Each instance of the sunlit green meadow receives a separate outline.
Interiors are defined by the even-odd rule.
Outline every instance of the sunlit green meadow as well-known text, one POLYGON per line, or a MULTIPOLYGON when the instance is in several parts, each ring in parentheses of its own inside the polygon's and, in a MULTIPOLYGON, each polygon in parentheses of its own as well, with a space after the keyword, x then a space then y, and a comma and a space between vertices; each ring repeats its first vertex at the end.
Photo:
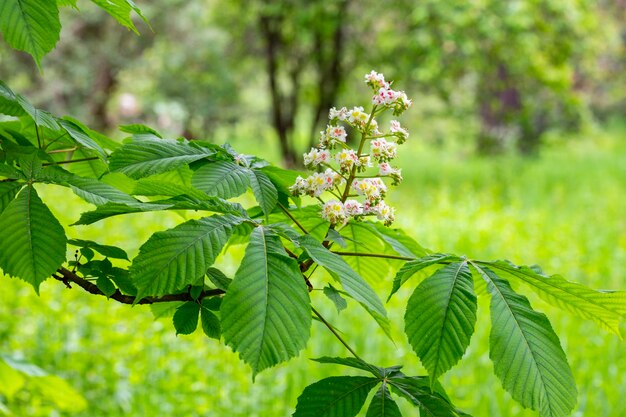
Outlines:
MULTIPOLYGON (((488 159, 457 152, 450 154, 413 144, 403 149, 399 162, 406 181, 391 193, 389 201, 398 207, 398 225, 431 250, 462 254, 481 259, 506 258, 516 263, 540 264, 544 270, 600 289, 626 288, 626 150, 618 133, 595 132, 584 143, 580 138, 544 151, 539 159, 522 159, 511 157, 488 159)), ((2 278, 0 294, 0 352, 19 356, 65 378, 88 400, 89 408, 73 416, 87 417, 136 416, 290 416, 302 388, 320 378, 350 372, 343 368, 311 362, 308 358, 348 354, 319 323, 314 322, 309 346, 297 359, 261 373, 253 384, 250 370, 230 350, 200 333, 176 337, 169 318, 155 321, 148 307, 129 307, 82 293, 80 289, 66 290, 62 284, 50 280, 41 286, 41 297, 36 297, 31 287, 19 281, 2 278)), ((575 416, 626 416, 626 343, 592 324, 548 307, 535 297, 530 297, 534 307, 547 313, 562 341, 580 391, 575 416)), ((488 357, 488 300, 482 300, 476 334, 462 362, 442 378, 455 404, 475 416, 535 416, 533 412, 522 410, 500 386, 488 357)), ((312 292, 313 301, 339 329, 365 360, 385 366, 403 363, 407 374, 425 373, 402 335, 403 306, 412 288, 409 284, 387 305, 394 326, 395 344, 389 341, 355 303, 339 315, 319 291, 312 292)), ((123 246, 133 255, 150 234, 184 221, 180 216, 170 213, 165 215, 147 214, 113 218, 89 227, 68 227, 68 235, 123 246)), ((66 224, 74 222, 85 205, 65 190, 42 186, 45 200, 66 224)), ((56 416, 60 415, 24 393, 10 405, 18 416, 56 416)), ((232 276, 243 247, 230 247, 220 262, 232 276)), ((375 284, 381 297, 385 298, 390 288, 390 276, 375 284)), ((400 400, 405 417, 418 414, 400 400)), ((249 152, 242 140, 234 146, 249 152)))

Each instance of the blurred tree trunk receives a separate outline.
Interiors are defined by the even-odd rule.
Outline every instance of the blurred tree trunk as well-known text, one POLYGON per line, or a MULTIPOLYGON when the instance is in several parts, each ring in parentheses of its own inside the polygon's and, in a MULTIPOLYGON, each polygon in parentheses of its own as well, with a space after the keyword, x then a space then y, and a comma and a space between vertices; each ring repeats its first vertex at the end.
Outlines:
POLYGON ((296 128, 296 117, 303 101, 308 100, 312 113, 309 140, 311 146, 316 145, 316 133, 322 123, 326 111, 334 105, 344 80, 343 62, 349 21, 346 16, 350 0, 342 0, 334 3, 329 7, 325 2, 319 1, 303 3, 285 4, 279 8, 274 0, 265 0, 266 12, 259 15, 258 27, 264 43, 263 48, 268 80, 268 86, 271 99, 271 116, 272 124, 277 136, 283 161, 286 166, 293 167, 300 163, 300 153, 295 142, 296 128), (303 81, 303 75, 307 69, 312 69, 315 95, 312 99, 303 97, 302 91, 310 89, 311 77, 303 81))
POLYGON ((521 112, 521 101, 519 91, 511 84, 507 68, 504 63, 500 63, 493 71, 485 73, 480 82, 478 94, 481 129, 477 143, 477 151, 482 154, 496 154, 504 151, 507 138, 511 134, 508 122, 511 114, 521 112))
POLYGON ((315 34, 315 46, 314 51, 318 80, 317 84, 318 90, 318 98, 317 103, 313 110, 313 116, 309 141, 309 147, 315 147, 318 142, 318 131, 323 125, 322 121, 327 111, 336 104, 339 92, 345 78, 343 60, 347 26, 344 19, 349 4, 348 0, 337 2, 337 12, 326 20, 325 24, 330 27, 330 43, 319 29, 315 34))

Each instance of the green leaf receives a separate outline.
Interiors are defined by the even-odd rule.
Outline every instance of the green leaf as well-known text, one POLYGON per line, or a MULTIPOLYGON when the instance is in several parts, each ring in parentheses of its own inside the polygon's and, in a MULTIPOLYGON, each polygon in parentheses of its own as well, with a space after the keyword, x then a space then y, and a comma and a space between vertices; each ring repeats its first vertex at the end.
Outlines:
POLYGON ((162 139, 162 135, 152 128, 148 126, 141 124, 130 124, 128 125, 123 125, 119 126, 119 130, 123 132, 128 133, 135 135, 151 134, 162 139))
POLYGON ((5 40, 11 47, 28 53, 33 56, 38 66, 41 66, 41 59, 54 48, 58 40, 61 27, 58 8, 55 1, 29 0, 3 0, 0 4, 0 28, 5 40))
POLYGON ((451 368, 460 360, 468 346, 473 333, 476 320, 477 301, 473 289, 473 283, 471 273, 465 261, 448 265, 438 270, 417 287, 408 301, 405 317, 405 329, 409 342, 429 373, 432 381, 436 381, 438 377, 451 368))
POLYGON ((16 95, 17 101, 22 107, 30 116, 33 120, 37 126, 48 128, 54 131, 57 131, 61 129, 58 123, 57 124, 57 119, 48 112, 44 110, 37 109, 21 95, 16 95))
POLYGON ((130 0, 90 0, 95 4, 103 9, 118 21, 123 26, 131 30, 137 34, 139 34, 131 18, 131 13, 134 12, 142 18, 147 24, 147 21, 142 14, 140 9, 130 0))
POLYGON ((287 170, 273 166, 265 166, 260 169, 263 173, 267 175, 276 188, 278 193, 279 199, 284 205, 289 206, 288 199, 291 199, 298 206, 300 206, 300 198, 293 196, 289 188, 291 186, 295 183, 296 179, 299 175, 307 176, 301 172, 291 170, 287 170))
POLYGON ((78 221, 72 224, 75 225, 88 225, 107 218, 119 215, 144 212, 172 209, 173 204, 166 204, 146 203, 136 202, 138 203, 126 204, 109 202, 97 207, 94 211, 91 211, 82 213, 78 221))
POLYGON ((459 414, 453 405, 448 402, 445 398, 438 393, 433 391, 424 383, 428 380, 420 377, 404 377, 393 377, 389 379, 389 383, 395 393, 404 398, 419 408, 421 417, 457 417, 459 414))
POLYGON ((177 309, 185 303, 183 302, 162 302, 150 304, 150 309, 153 316, 155 320, 160 318, 169 317, 173 317, 177 309))
POLYGON ((116 286, 114 284, 108 277, 104 276, 99 276, 96 281, 96 285, 102 292, 107 298, 114 294, 117 290, 116 286))
POLYGON ((174 140, 158 139, 136 139, 119 147, 110 155, 110 170, 113 172, 121 172, 132 178, 136 179, 173 170, 179 167, 214 154, 214 151, 210 149, 192 146, 187 142, 179 142, 174 140))
POLYGON ((66 181, 74 193, 86 201, 97 206, 101 206, 110 203, 131 204, 141 203, 136 199, 112 186, 92 178, 87 178, 71 175, 66 180, 66 181))
POLYGON ((221 326, 219 318, 213 313, 207 305, 211 300, 206 298, 202 300, 201 318, 201 322, 203 331, 207 337, 219 340, 221 336, 221 326))
MULTIPOLYGON (((350 221, 340 232, 347 242, 346 251, 356 253, 373 253, 394 255, 397 253, 376 232, 371 230, 369 225, 358 222, 350 221)), ((357 273, 367 281, 371 283, 381 282, 389 276, 392 270, 395 270, 402 261, 374 257, 348 256, 344 259, 357 273)))
POLYGON ((384 241, 392 247, 394 251, 403 256, 408 257, 415 257, 417 258, 427 256, 430 252, 401 230, 399 229, 393 229, 384 225, 380 222, 363 222, 363 224, 369 226, 371 230, 375 231, 384 241))
POLYGON ((253 376, 265 369, 296 356, 305 346, 310 334, 311 319, 311 309, 308 291, 296 261, 286 254, 279 237, 260 227, 253 230, 243 259, 233 281, 224 297, 220 311, 222 327, 225 343, 233 348, 245 362, 252 366, 253 376))
POLYGON ((211 196, 215 196, 227 199, 241 195, 246 191, 250 183, 249 169, 240 166, 228 161, 217 161, 219 162, 207 163, 196 170, 192 178, 192 185, 196 188, 203 191, 211 196))
POLYGON ((191 187, 187 187, 177 183, 160 180, 154 180, 150 178, 146 178, 137 181, 133 194, 147 196, 173 196, 186 195, 198 199, 206 199, 206 194, 201 191, 191 187))
POLYGON ((88 149, 95 151, 101 159, 106 160, 107 154, 104 150, 95 140, 90 137, 88 133, 84 131, 81 127, 69 120, 57 119, 57 121, 61 126, 69 135, 69 136, 79 144, 88 149))
POLYGON ((185 222, 169 230, 153 234, 148 241, 141 246, 139 254, 133 261, 130 271, 130 276, 138 291, 138 300, 147 295, 158 296, 174 292, 194 284, 203 277, 208 267, 212 265, 224 246, 232 232, 233 227, 245 220, 228 214, 223 216, 213 216, 185 222))
POLYGON ((273 183, 270 180, 268 176, 261 171, 255 170, 248 170, 250 184, 255 197, 266 216, 268 216, 274 209, 278 201, 278 195, 277 190, 273 183))
POLYGON ((569 415, 576 403, 576 386, 564 352, 546 316, 533 310, 525 297, 514 292, 507 281, 499 277, 487 267, 473 265, 487 283, 491 296, 491 312, 490 357, 494 364, 495 373, 511 396, 523 405, 539 411, 542 417, 560 417, 569 415))
POLYGON ((372 373, 375 377, 385 377, 386 375, 385 369, 376 366, 368 363, 358 358, 354 358, 350 357, 349 358, 331 357, 322 357, 318 358, 310 359, 319 363, 330 364, 337 364, 362 370, 372 373))
POLYGON ((300 396, 293 417, 352 417, 357 415, 363 406, 368 395, 372 388, 377 385, 379 381, 377 378, 353 376, 343 376, 341 377, 331 377, 323 379, 306 387, 300 396))
POLYGON ((334 288, 330 283, 323 289, 324 296, 325 295, 332 301, 339 312, 347 308, 347 301, 342 297, 340 292, 334 288))
POLYGON ((441 254, 437 253, 414 260, 406 262, 397 272, 393 282, 393 286, 390 294, 388 300, 396 293, 403 284, 415 274, 423 269, 433 265, 462 260, 458 256, 445 254, 441 254))
POLYGON ((70 239, 67 243, 74 246, 85 248, 89 248, 94 250, 104 256, 109 258, 129 260, 128 256, 124 250, 118 247, 114 246, 100 244, 96 242, 89 240, 74 239, 70 239))
POLYGON ((181 334, 185 335, 192 334, 196 330, 200 311, 200 305, 195 302, 186 302, 177 309, 173 317, 173 323, 176 330, 176 335, 181 334))
POLYGON ((4 114, 17 117, 25 115, 26 113, 22 107, 18 102, 15 93, 0 79, 0 114, 4 114))
POLYGON ((85 134, 89 139, 85 145, 87 147, 93 149, 97 149, 97 146, 104 149, 115 150, 122 145, 118 142, 109 138, 101 133, 90 128, 77 119, 67 115, 63 116, 62 120, 69 122, 85 134), (95 142, 96 147, 90 142, 95 142))
POLYGON ((402 415, 396 403, 391 397, 386 381, 383 381, 380 387, 374 396, 367 411, 366 417, 401 417, 402 415))
POLYGON ((58 7, 72 7, 76 9, 77 9, 76 2, 78 0, 56 0, 58 7))
POLYGON ((18 277, 33 285, 37 292, 40 284, 57 270, 65 260, 66 240, 64 229, 48 208, 41 200, 33 186, 29 185, 22 190, 0 215, 0 229, 3 233, 3 237, 0 241, 0 266, 6 274, 18 277))
POLYGON ((568 281, 557 275, 548 276, 541 274, 526 266, 519 267, 503 261, 494 262, 475 262, 488 268, 499 270, 525 283, 541 297, 552 305, 583 318, 592 320, 605 329, 620 336, 620 324, 626 317, 626 292, 604 292, 596 291, 579 284, 568 281))
MULTIPOLYGON (((67 165, 67 170, 76 175, 82 177, 95 178, 100 179, 108 170, 108 165, 104 163, 101 159, 89 159, 78 163, 74 163, 67 165)), ((94 156, 92 151, 84 148, 81 148, 74 151, 73 159, 90 158, 94 156)))
POLYGON ((0 212, 1 214, 4 210, 15 197, 20 190, 24 185, 24 183, 13 181, 10 182, 0 182, 0 212))
POLYGON ((218 269, 212 267, 207 269, 206 274, 209 279, 217 288, 222 290, 227 291, 229 287, 232 282, 232 279, 228 278, 223 272, 218 269))
POLYGON ((347 264, 342 257, 331 252, 313 237, 309 235, 300 236, 297 241, 312 259, 340 281, 345 292, 351 297, 360 303, 377 322, 386 334, 391 338, 389 321, 387 317, 386 311, 381 301, 370 285, 347 264))

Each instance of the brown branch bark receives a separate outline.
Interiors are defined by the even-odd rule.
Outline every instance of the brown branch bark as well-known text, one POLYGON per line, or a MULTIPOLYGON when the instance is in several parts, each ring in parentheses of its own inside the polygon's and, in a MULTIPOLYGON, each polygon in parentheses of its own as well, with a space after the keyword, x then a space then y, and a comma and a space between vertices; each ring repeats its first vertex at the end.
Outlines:
MULTIPOLYGON (((136 302, 136 297, 123 294, 118 290, 113 294, 109 298, 124 304, 152 304, 162 302, 187 301, 195 301, 189 293, 168 294, 158 297, 145 297, 136 302)), ((60 281, 70 288, 72 283, 79 286, 87 292, 94 295, 105 295, 95 284, 77 275, 71 271, 63 267, 57 270, 61 277, 55 275, 55 279, 60 281)), ((202 290, 197 300, 201 300, 206 297, 217 296, 226 293, 222 290, 218 289, 202 290)))

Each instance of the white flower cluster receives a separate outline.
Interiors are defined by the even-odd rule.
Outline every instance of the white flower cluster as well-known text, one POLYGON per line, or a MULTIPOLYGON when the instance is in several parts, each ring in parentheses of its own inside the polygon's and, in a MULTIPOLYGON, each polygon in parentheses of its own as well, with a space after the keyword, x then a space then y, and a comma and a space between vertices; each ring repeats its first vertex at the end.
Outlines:
POLYGON ((329 168, 321 173, 315 173, 312 175, 305 178, 298 176, 295 183, 290 187, 290 191, 295 195, 305 194, 314 197, 319 197, 326 191, 341 187, 345 182, 342 176, 329 168))
POLYGON ((395 209, 387 205, 383 200, 388 189, 382 178, 390 178, 393 185, 397 185, 402 181, 401 169, 390 166, 390 162, 397 156, 397 145, 406 141, 410 133, 396 120, 392 120, 388 132, 382 133, 374 117, 387 110, 391 110, 397 116, 413 104, 403 91, 395 91, 390 88, 391 83, 386 81, 383 75, 373 71, 365 76, 365 81, 374 91, 372 113, 367 113, 360 105, 349 109, 345 107, 329 109, 329 123, 325 130, 321 131, 319 146, 304 154, 304 163, 307 168, 314 170, 324 169, 305 178, 299 176, 289 190, 295 195, 307 195, 322 200, 322 217, 334 225, 343 224, 353 218, 357 220, 369 215, 375 216, 388 226, 395 220, 395 209), (348 136, 347 127, 355 129, 361 134, 361 141, 356 152, 347 145, 348 136), (336 198, 326 202, 319 197, 327 191, 336 198), (369 168, 377 168, 377 173, 367 172, 369 168), (362 202, 348 197, 363 197, 362 202), (369 152, 365 148, 369 141, 369 152))
POLYGON ((408 109, 412 104, 412 100, 409 99, 404 91, 396 91, 390 88, 391 84, 385 80, 383 75, 372 70, 370 73, 365 75, 365 82, 376 92, 372 99, 372 104, 379 106, 385 106, 393 110, 393 115, 398 115, 408 109))
POLYGON ((362 204, 355 200, 347 200, 343 203, 337 200, 332 200, 325 203, 322 208, 322 217, 333 224, 341 224, 345 223, 351 218, 360 218, 365 215, 374 215, 387 226, 391 225, 395 219, 395 208, 388 206, 385 202, 381 200, 377 204, 373 205, 367 201, 362 204))

